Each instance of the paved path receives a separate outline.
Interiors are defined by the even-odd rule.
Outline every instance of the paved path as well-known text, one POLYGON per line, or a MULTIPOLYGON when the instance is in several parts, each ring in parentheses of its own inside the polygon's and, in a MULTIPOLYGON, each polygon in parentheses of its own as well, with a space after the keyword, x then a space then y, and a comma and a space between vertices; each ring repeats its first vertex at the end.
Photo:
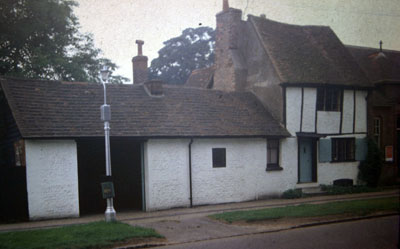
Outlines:
POLYGON ((191 248, 193 249, 202 248, 215 249, 223 248, 240 249, 244 248, 255 249, 259 249, 272 248, 277 249, 286 248, 307 249, 311 248, 328 249, 338 249, 336 248, 347 249, 359 248, 368 249, 393 249, 398 248, 399 238, 399 216, 378 218, 348 222, 286 230, 277 232, 267 233, 261 233, 246 235, 229 237, 178 244, 160 247, 156 248, 171 249, 191 248))
MULTIPOLYGON (((257 233, 287 229, 292 224, 285 224, 277 226, 260 226, 230 225, 215 221, 206 217, 211 214, 239 210, 246 210, 293 205, 308 203, 323 203, 335 201, 351 200, 375 198, 399 196, 399 190, 391 190, 387 191, 347 195, 327 196, 322 196, 288 200, 286 199, 272 199, 238 203, 204 206, 189 208, 181 208, 152 212, 131 212, 119 213, 117 209, 117 219, 128 224, 154 228, 160 233, 165 236, 167 240, 164 244, 173 244, 186 243, 196 241, 217 239, 257 233)), ((88 223, 94 221, 104 220, 104 214, 86 216, 79 218, 29 222, 12 224, 4 224, 0 225, 0 232, 63 226, 67 225, 88 223)))
MULTIPOLYGON (((138 222, 163 220, 170 217, 188 216, 195 217, 200 217, 215 213, 219 213, 228 211, 257 209, 269 207, 277 207, 291 205, 296 205, 306 203, 322 203, 334 201, 363 199, 395 196, 399 196, 399 190, 391 190, 379 192, 328 196, 321 196, 296 199, 272 199, 235 203, 194 207, 195 208, 179 208, 167 210, 148 212, 137 211, 133 212, 117 212, 117 219, 124 222, 131 222, 136 221, 138 222)), ((23 230, 32 229, 54 227, 76 224, 83 224, 95 221, 104 220, 104 214, 99 214, 97 215, 89 215, 78 218, 57 219, 51 220, 25 222, 9 224, 0 224, 0 232, 5 231, 23 230)))
POLYGON ((193 209, 180 210, 174 213, 167 215, 162 215, 144 219, 140 218, 125 219, 124 222, 132 225, 136 225, 144 227, 153 228, 166 237, 167 242, 162 244, 179 244, 200 241, 213 240, 221 238, 225 238, 269 232, 292 229, 294 227, 306 225, 319 224, 322 222, 334 223, 340 220, 351 220, 355 217, 340 217, 334 216, 329 218, 323 217, 323 219, 318 217, 314 218, 300 219, 293 220, 289 218, 289 222, 269 222, 263 225, 233 224, 227 224, 213 220, 207 217, 210 214, 236 210, 245 210, 292 205, 296 205, 306 203, 324 203, 333 201, 352 200, 374 198, 378 198, 388 196, 399 196, 399 191, 387 191, 389 192, 369 193, 335 196, 323 196, 291 200, 283 200, 281 199, 224 205, 202 207, 193 209))

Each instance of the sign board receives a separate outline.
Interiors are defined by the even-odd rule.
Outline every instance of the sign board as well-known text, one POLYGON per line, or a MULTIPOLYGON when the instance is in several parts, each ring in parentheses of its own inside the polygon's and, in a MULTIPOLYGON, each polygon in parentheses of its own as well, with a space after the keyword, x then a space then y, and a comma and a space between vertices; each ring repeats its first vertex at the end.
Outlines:
POLYGON ((101 183, 102 189, 102 194, 104 199, 113 198, 115 195, 114 189, 113 182, 103 182, 101 183))
POLYGON ((393 162, 393 146, 385 146, 385 161, 388 162, 393 162))

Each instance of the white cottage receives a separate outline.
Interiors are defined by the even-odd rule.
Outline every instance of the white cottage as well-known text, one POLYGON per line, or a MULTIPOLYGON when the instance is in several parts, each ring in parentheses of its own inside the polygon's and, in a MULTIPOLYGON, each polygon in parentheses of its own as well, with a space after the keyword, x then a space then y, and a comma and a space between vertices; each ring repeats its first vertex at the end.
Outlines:
MULTIPOLYGON (((153 210, 207 204, 252 200, 271 195, 276 195, 293 186, 289 181, 281 179, 292 171, 288 168, 283 174, 277 175, 266 174, 268 156, 277 156, 277 151, 268 151, 269 140, 289 136, 285 128, 272 118, 254 94, 247 92, 228 92, 167 86, 155 81, 133 85, 110 85, 107 92, 112 111, 111 132, 111 163, 116 195, 114 201, 116 210, 153 210)), ((103 123, 100 119, 99 107, 102 103, 103 93, 102 86, 98 84, 29 80, 10 78, 0 78, 2 120, 8 120, 2 128, 4 136, 0 140, 3 156, 2 170, 26 169, 26 180, 27 210, 30 219, 73 217, 83 214, 105 212, 105 202, 102 198, 100 183, 105 179, 103 123)), ((9 184, 4 187, 9 193, 14 174, 8 173, 9 184)), ((13 203, 8 206, 8 214, 12 213, 13 203)), ((20 191, 21 197, 25 191, 20 191)))

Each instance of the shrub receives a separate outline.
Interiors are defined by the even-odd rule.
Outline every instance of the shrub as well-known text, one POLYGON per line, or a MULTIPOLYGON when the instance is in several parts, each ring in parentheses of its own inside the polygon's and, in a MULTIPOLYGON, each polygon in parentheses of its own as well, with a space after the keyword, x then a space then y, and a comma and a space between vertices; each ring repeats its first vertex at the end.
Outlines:
POLYGON ((284 191, 282 195, 282 198, 287 199, 291 199, 300 198, 304 195, 303 194, 301 189, 291 189, 284 191))
POLYGON ((368 138, 367 142, 368 144, 368 148, 366 160, 361 162, 359 166, 359 171, 358 178, 362 181, 366 183, 368 187, 376 187, 378 184, 382 166, 383 166, 383 154, 373 139, 369 138, 368 138))

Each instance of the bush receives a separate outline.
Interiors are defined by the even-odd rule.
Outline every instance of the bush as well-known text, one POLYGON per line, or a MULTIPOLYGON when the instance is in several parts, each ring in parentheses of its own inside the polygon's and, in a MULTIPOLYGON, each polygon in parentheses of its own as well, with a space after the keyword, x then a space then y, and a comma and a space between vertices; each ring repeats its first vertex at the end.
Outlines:
POLYGON ((291 189, 284 191, 282 195, 282 198, 287 199, 291 199, 300 198, 304 195, 303 194, 301 189, 291 189))
POLYGON ((368 148, 366 160, 361 162, 359 166, 359 172, 358 176, 359 180, 365 182, 367 186, 372 187, 376 187, 378 184, 382 166, 383 166, 383 154, 373 139, 369 138, 368 138, 367 142, 368 144, 368 148))

